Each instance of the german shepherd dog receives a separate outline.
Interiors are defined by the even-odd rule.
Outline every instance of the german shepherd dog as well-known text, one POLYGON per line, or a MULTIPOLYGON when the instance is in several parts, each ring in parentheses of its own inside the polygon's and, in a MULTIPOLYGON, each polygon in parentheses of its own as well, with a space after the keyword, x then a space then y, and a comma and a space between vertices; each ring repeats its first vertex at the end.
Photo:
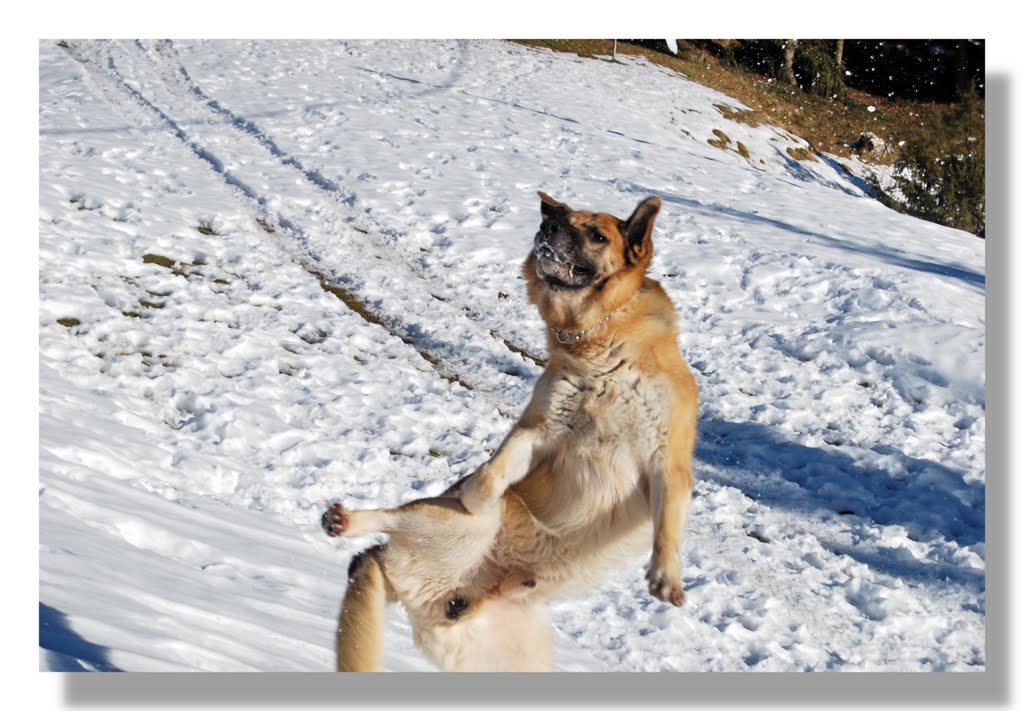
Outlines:
POLYGON ((440 496, 413 501, 394 509, 350 510, 335 502, 321 517, 327 535, 351 537, 378 531, 388 534, 388 542, 361 552, 352 561, 337 634, 337 668, 342 672, 380 669, 386 604, 399 601, 408 612, 415 642, 428 658, 445 671, 529 671, 551 669, 550 625, 543 608, 543 600, 577 595, 633 562, 648 544, 652 550, 646 578, 651 595, 678 606, 684 599, 678 550, 692 491, 691 461, 695 445, 698 388, 677 347, 677 313, 660 284, 645 275, 653 254, 652 229, 661 204, 657 196, 642 200, 626 221, 605 213, 575 210, 540 192, 542 222, 523 268, 529 296, 548 326, 549 360, 521 417, 492 458, 440 496))

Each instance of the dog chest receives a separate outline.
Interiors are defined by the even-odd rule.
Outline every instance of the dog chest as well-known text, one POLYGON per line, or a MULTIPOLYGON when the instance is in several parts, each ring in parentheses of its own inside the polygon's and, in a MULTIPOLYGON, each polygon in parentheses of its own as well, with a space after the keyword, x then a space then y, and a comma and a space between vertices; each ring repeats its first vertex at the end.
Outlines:
POLYGON ((654 457, 664 446, 667 434, 668 404, 664 391, 656 388, 655 384, 624 362, 598 376, 562 375, 551 387, 545 429, 544 445, 540 453, 542 468, 550 472, 542 501, 533 501, 534 510, 546 524, 563 532, 588 530, 593 523, 595 512, 605 512, 620 526, 629 528, 640 523, 649 513, 645 481, 654 457))
POLYGON ((669 411, 666 391, 623 362, 610 373, 596 377, 572 374, 561 376, 551 387, 547 420, 548 440, 558 449, 568 449, 582 455, 581 450, 611 451, 625 449, 632 451, 645 462, 664 441, 669 411))

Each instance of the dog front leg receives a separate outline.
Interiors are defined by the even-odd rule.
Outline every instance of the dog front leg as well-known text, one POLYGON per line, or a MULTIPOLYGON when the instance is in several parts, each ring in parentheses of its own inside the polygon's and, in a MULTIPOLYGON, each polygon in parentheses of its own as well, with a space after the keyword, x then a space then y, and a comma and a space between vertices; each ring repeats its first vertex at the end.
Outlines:
POLYGON ((508 487, 516 483, 529 473, 535 447, 540 436, 536 428, 518 427, 512 431, 492 458, 478 469, 462 486, 459 492, 459 498, 463 506, 471 513, 478 514, 491 508, 498 502, 508 487))
POLYGON ((651 506, 654 535, 650 565, 646 575, 649 591, 654 597, 677 606, 682 604, 684 597, 680 566, 680 542, 690 503, 692 491, 692 478, 689 462, 673 461, 669 459, 652 468, 650 479, 651 506))

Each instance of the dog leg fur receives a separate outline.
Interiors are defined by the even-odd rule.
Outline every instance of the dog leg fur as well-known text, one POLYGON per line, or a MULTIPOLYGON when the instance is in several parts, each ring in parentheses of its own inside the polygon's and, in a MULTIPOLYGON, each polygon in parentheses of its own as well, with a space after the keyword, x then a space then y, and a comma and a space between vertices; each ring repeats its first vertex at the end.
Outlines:
POLYGON ((495 542, 505 507, 503 499, 479 515, 469 514, 457 498, 443 497, 413 501, 395 509, 349 510, 334 502, 322 516, 322 525, 329 536, 352 537, 379 531, 390 536, 388 544, 365 551, 354 559, 340 617, 337 641, 338 670, 365 671, 380 669, 386 603, 399 600, 408 611, 416 642, 426 655, 446 671, 501 670, 540 670, 550 667, 550 643, 546 618, 540 603, 528 600, 538 584, 538 577, 523 569, 497 570, 488 556, 495 542), (445 609, 446 603, 464 596, 463 606, 453 612, 445 609), (495 646, 495 633, 504 641, 495 646))
POLYGON ((348 587, 342 604, 336 638, 336 653, 337 671, 344 672, 379 671, 382 663, 385 614, 388 597, 387 585, 380 558, 384 546, 378 546, 362 552, 355 557, 350 565, 348 587))
POLYGON ((670 429, 668 444, 652 463, 649 471, 651 516, 654 529, 654 535, 650 565, 646 577, 650 592, 654 597, 677 606, 682 605, 684 598, 679 557, 680 543, 691 500, 693 483, 691 460, 695 442, 694 429, 688 418, 677 418, 670 429))
POLYGON ((510 433, 492 459, 483 465, 462 485, 459 498, 464 507, 473 514, 479 514, 494 506, 509 487, 519 481, 529 473, 533 457, 534 448, 540 436, 536 427, 519 423, 510 433))

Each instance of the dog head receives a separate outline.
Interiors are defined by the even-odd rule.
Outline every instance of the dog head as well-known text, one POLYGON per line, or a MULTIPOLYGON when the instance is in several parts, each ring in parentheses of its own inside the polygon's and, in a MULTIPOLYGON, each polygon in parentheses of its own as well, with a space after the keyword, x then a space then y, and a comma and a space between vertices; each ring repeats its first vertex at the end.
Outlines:
POLYGON ((621 307, 640 287, 653 254, 652 233, 655 218, 661 206, 659 198, 653 196, 641 201, 628 219, 623 220, 606 213, 572 209, 541 192, 541 226, 535 237, 533 248, 524 265, 529 297, 549 325, 559 329, 581 328, 621 307))

